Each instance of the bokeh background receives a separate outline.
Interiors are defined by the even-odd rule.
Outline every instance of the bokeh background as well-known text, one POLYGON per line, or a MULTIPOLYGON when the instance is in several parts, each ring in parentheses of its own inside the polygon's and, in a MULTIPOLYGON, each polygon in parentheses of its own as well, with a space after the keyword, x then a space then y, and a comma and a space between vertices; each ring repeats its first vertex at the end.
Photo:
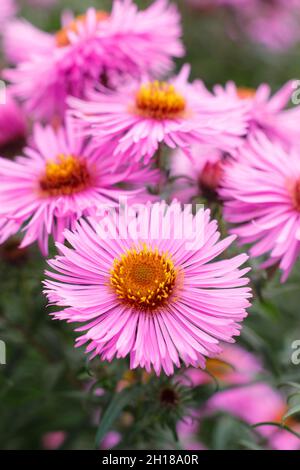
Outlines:
MULTIPOLYGON (((95 449, 95 437, 103 416, 106 421, 100 431, 111 430, 120 433, 121 440, 116 446, 122 448, 159 448, 180 449, 185 447, 176 434, 176 423, 179 417, 188 413, 188 409, 201 407, 214 391, 215 384, 208 384, 193 390, 178 390, 181 403, 164 403, 161 391, 173 385, 165 378, 145 377, 143 373, 129 374, 127 361, 118 361, 108 366, 96 360, 89 364, 83 352, 73 348, 75 336, 71 328, 61 322, 52 321, 41 290, 45 262, 35 248, 21 251, 17 249, 17 242, 13 240, 0 248, 0 338, 7 344, 7 365, 0 365, 0 449, 34 449, 58 447, 68 449, 95 449), (116 390, 130 390, 128 396, 123 393, 119 399, 116 390)), ((228 10, 196 10, 183 0, 177 0, 182 15, 187 56, 177 63, 178 69, 184 61, 192 64, 192 78, 202 78, 209 87, 233 79, 239 86, 255 88, 262 82, 268 82, 274 91, 291 78, 300 78, 300 44, 281 51, 271 50, 249 40, 241 23, 234 29, 228 10)), ((256 297, 238 343, 257 356, 264 366, 263 381, 284 392, 285 399, 291 396, 288 405, 296 407, 299 402, 300 365, 292 365, 291 358, 293 341, 300 338, 300 267, 299 262, 287 283, 281 286, 278 273, 255 270, 252 281, 256 297)), ((243 448, 265 448, 265 444, 255 435, 255 431, 229 414, 221 413, 208 422, 199 435, 199 442, 212 449, 243 448)), ((45 31, 59 30, 61 10, 68 9, 80 13, 89 5, 108 10, 112 2, 103 0, 83 2, 79 0, 57 1, 51 8, 34 7, 22 1, 20 14, 45 31)), ((138 4, 143 7, 152 2, 139 0, 138 4)), ((117 435, 110 434, 113 443, 117 435)))

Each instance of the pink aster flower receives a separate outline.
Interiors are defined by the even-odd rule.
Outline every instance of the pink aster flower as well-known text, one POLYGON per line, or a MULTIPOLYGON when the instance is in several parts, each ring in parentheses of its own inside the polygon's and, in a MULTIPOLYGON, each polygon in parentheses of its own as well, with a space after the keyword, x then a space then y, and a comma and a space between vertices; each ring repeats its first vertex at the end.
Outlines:
POLYGON ((22 146, 25 140, 26 134, 26 124, 25 117, 23 111, 16 101, 14 100, 9 91, 7 91, 4 97, 5 99, 3 105, 0 101, 0 156, 9 156, 13 148, 17 149, 20 144, 22 146))
POLYGON ((168 71, 172 66, 172 58, 183 55, 183 47, 180 39, 181 31, 179 15, 175 6, 168 4, 167 0, 157 0, 144 11, 139 11, 136 5, 130 0, 114 0, 111 13, 90 8, 86 13, 70 20, 63 24, 62 29, 54 35, 41 32, 23 20, 14 23, 6 29, 4 46, 8 56, 15 61, 21 60, 15 69, 7 70, 5 75, 12 83, 15 94, 25 101, 27 109, 39 118, 49 118, 56 114, 63 114, 66 107, 65 102, 67 95, 83 97, 88 88, 100 82, 114 86, 125 76, 139 76, 143 73, 159 75, 168 71))
POLYGON ((211 146, 203 145, 194 145, 191 149, 192 159, 187 156, 182 150, 178 149, 171 155, 170 160, 171 169, 170 176, 175 179, 173 191, 174 197, 183 203, 187 203, 197 196, 203 196, 209 199, 213 199, 217 198, 217 193, 223 174, 223 166, 226 162, 225 154, 211 146))
MULTIPOLYGON (((247 386, 239 387, 219 392, 214 395, 208 402, 208 407, 210 411, 225 411, 243 420, 251 425, 264 422, 281 423, 284 415, 287 411, 287 407, 284 399, 280 393, 272 389, 269 385, 262 383, 258 383, 247 386)), ((271 448, 279 450, 293 450, 300 449, 300 439, 286 430, 273 426, 264 426, 255 428, 268 442, 271 448)), ((294 431, 299 433, 300 429, 300 424, 293 420, 288 420, 284 423, 294 431)))
POLYGON ((138 160, 142 158, 148 162, 162 143, 173 149, 179 147, 188 152, 191 144, 197 142, 213 145, 224 150, 231 149, 240 144, 240 137, 245 134, 247 129, 246 120, 247 104, 233 99, 225 95, 221 97, 214 97, 204 90, 204 85, 196 82, 192 84, 188 83, 190 67, 186 64, 179 74, 168 82, 150 81, 146 79, 138 83, 133 81, 117 91, 113 91, 102 88, 97 92, 93 91, 88 95, 89 101, 70 98, 69 103, 78 122, 90 134, 101 139, 105 138, 116 141, 115 153, 121 155, 125 153, 138 160))
POLYGON ((224 87, 220 85, 216 85, 213 90, 214 96, 222 97, 225 95, 233 100, 243 101, 248 103, 249 107, 247 116, 249 128, 249 134, 258 130, 262 130, 267 134, 270 139, 280 139, 285 145, 289 146, 298 140, 298 130, 296 122, 298 121, 300 112, 300 107, 295 107, 287 110, 287 108, 291 101, 293 93, 298 92, 294 90, 298 83, 292 80, 287 83, 272 96, 269 84, 261 84, 256 90, 251 88, 238 87, 232 82, 228 82, 224 87))
POLYGON ((45 292, 50 302, 66 308, 55 313, 54 318, 82 324, 78 329, 82 334, 77 340, 77 347, 87 343, 87 351, 92 357, 99 356, 103 360, 111 361, 114 357, 121 358, 130 355, 131 368, 144 367, 149 373, 153 367, 157 375, 163 370, 167 375, 174 374, 174 366, 180 367, 181 364, 205 367, 205 357, 212 357, 222 352, 218 341, 233 342, 232 337, 239 334, 241 322, 246 315, 246 309, 249 305, 250 289, 246 285, 249 280, 244 277, 249 268, 237 269, 248 259, 244 253, 231 259, 215 260, 232 242, 234 238, 229 237, 220 242, 216 221, 210 221, 209 210, 199 210, 196 216, 190 215, 188 224, 179 203, 168 206, 163 203, 138 207, 134 227, 122 216, 114 237, 102 237, 99 223, 92 219, 78 222, 74 230, 65 232, 65 236, 72 248, 57 244, 60 255, 49 262, 54 271, 46 274, 52 279, 45 281, 45 292), (178 234, 179 227, 183 228, 185 234, 178 234), (201 230, 197 229, 197 221, 201 221, 201 230))
MULTIPOLYGON (((24 64, 28 62, 30 63, 30 59, 33 54, 39 57, 43 55, 49 58, 49 54, 53 51, 55 40, 53 35, 40 30, 24 19, 14 18, 5 25, 3 36, 3 48, 6 59, 13 64, 24 64)), ((27 69, 29 74, 29 66, 32 70, 34 65, 30 66, 29 65, 18 65, 27 69)), ((43 65, 40 57, 36 66, 37 67, 43 65)), ((26 87, 30 87, 28 83, 26 87)), ((10 71, 6 73, 10 74, 10 71)), ((5 76, 6 72, 3 73, 5 76)))
POLYGON ((237 23, 239 26, 239 32, 248 36, 253 42, 258 43, 272 50, 277 51, 284 50, 294 45, 300 38, 299 30, 300 8, 300 0, 268 0, 187 0, 192 7, 202 10, 221 8, 228 8, 235 20, 232 24, 231 29, 237 29, 237 23))
POLYGON ((17 10, 14 0, 1 0, 0 5, 0 27, 2 28, 6 22, 14 16, 17 10))
POLYGON ((17 157, 13 162, 0 158, 0 243, 21 229, 25 234, 21 247, 27 246, 37 240, 41 251, 47 255, 48 243, 48 238, 51 234, 55 240, 63 240, 63 232, 66 227, 72 227, 77 218, 92 214, 100 204, 116 204, 120 196, 125 195, 129 197, 148 197, 145 187, 149 181, 157 181, 157 172, 150 169, 141 168, 136 164, 129 166, 124 166, 112 171, 111 158, 110 154, 96 152, 85 139, 74 135, 72 128, 68 125, 64 128, 59 128, 56 132, 51 126, 43 128, 39 125, 35 125, 33 133, 31 147, 24 149, 24 156, 17 157))
POLYGON ((300 252, 300 157, 299 150, 292 150, 287 152, 278 144, 273 143, 260 133, 249 139, 249 144, 240 150, 239 160, 225 172, 222 189, 218 192, 225 201, 224 216, 227 221, 237 225, 231 230, 237 235, 242 243, 251 243, 250 255, 255 257, 268 254, 269 258, 261 267, 266 267, 278 263, 283 272, 282 281, 286 280, 300 252))
POLYGON ((211 382, 211 378, 210 374, 214 376, 220 383, 227 385, 240 385, 248 383, 254 380, 262 370, 262 366, 259 360, 254 355, 237 345, 230 345, 224 344, 222 353, 216 358, 208 359, 206 365, 206 371, 210 373, 208 374, 204 371, 197 369, 190 369, 184 374, 193 382, 191 383, 195 386, 211 382))
POLYGON ((298 0, 274 0, 270 1, 260 0, 252 0, 249 5, 244 8, 240 8, 239 13, 239 19, 243 22, 244 28, 252 40, 261 44, 268 48, 276 51, 284 50, 294 45, 300 38, 299 30, 300 10, 300 1, 298 0))

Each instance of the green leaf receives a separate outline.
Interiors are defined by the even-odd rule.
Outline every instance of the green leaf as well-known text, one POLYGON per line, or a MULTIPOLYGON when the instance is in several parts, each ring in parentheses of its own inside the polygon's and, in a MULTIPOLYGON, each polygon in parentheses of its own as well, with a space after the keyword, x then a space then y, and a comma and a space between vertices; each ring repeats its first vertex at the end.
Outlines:
POLYGON ((290 417, 300 413, 300 405, 298 402, 298 404, 289 409, 289 411, 283 416, 282 420, 283 422, 290 417))
POLYGON ((111 401, 105 411, 101 419, 96 436, 96 447, 98 448, 100 444, 104 437, 111 428, 111 427, 115 421, 119 416, 123 410, 129 403, 134 401, 135 398, 140 390, 140 387, 130 387, 132 388, 127 388, 119 393, 115 393, 111 401))
POLYGON ((291 394, 287 397, 287 401, 289 405, 290 403, 290 402, 294 400, 295 397, 300 398, 300 391, 296 392, 295 392, 291 394))
POLYGON ((288 382, 284 382, 278 385, 278 388, 285 387, 283 386, 288 386, 298 389, 300 389, 300 384, 295 382, 287 381, 288 382))
POLYGON ((262 450, 262 448, 258 445, 256 443, 243 439, 245 440, 240 440, 239 443, 241 446, 248 450, 262 450))
POLYGON ((283 429, 287 431, 300 439, 300 434, 293 430, 289 427, 285 425, 280 423, 270 422, 262 422, 252 425, 252 427, 254 429, 259 427, 268 426, 273 426, 278 428, 283 429))
POLYGON ((278 320, 279 317, 280 319, 280 311, 278 307, 268 299, 264 299, 256 303, 258 310, 267 316, 274 320, 278 320))

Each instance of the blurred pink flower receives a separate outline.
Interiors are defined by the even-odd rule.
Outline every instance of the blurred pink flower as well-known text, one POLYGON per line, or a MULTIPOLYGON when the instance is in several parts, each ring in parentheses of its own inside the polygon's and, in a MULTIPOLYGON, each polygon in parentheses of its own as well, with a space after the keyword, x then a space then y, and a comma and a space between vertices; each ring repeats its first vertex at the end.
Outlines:
MULTIPOLYGON (((209 401, 207 406, 210 412, 223 411, 227 412, 235 416, 252 425, 259 423, 268 422, 281 423, 283 417, 287 410, 287 407, 284 399, 279 392, 272 389, 269 385, 262 383, 257 383, 251 385, 230 389, 216 393, 209 401)), ((271 448, 279 450, 293 450, 300 449, 300 439, 287 431, 274 426, 269 426, 264 426, 258 427, 255 429, 267 439, 271 448)), ((291 420, 284 423, 296 432, 300 433, 300 423, 291 420)))
MULTIPOLYGON (((179 204, 167 206, 163 203, 158 203, 137 211, 137 226, 143 227, 143 234, 137 238, 128 233, 126 237, 109 239, 100 236, 97 223, 90 219, 89 223, 82 221, 76 224, 74 231, 64 233, 73 249, 57 244, 60 255, 49 262, 54 272, 46 272, 50 280, 45 281, 45 292, 50 302, 64 308, 54 314, 55 318, 83 324, 76 330, 84 333, 77 340, 77 347, 87 343, 86 352, 91 353, 91 357, 100 356, 102 360, 111 361, 114 357, 121 358, 130 355, 131 368, 144 367, 149 373, 152 367, 158 376, 162 370, 168 375, 174 374, 174 366, 180 367, 182 361, 186 366, 205 367, 205 357, 213 357, 221 352, 220 341, 233 342, 232 337, 239 334, 241 322, 246 315, 251 290, 246 286, 250 280, 244 277, 249 268, 238 269, 248 258, 242 254, 231 259, 215 260, 233 241, 232 236, 220 242, 216 221, 210 221, 210 211, 200 210, 202 233, 196 232, 193 247, 187 247, 187 233, 179 238, 176 234, 179 226, 183 226, 186 218, 179 204)), ((189 230, 195 229, 195 218, 191 215, 189 230)))
POLYGON ((146 187, 149 181, 154 182, 158 180, 158 172, 149 168, 142 167, 135 163, 112 169, 112 161, 110 152, 94 150, 90 142, 83 137, 75 135, 70 125, 56 131, 50 126, 43 128, 37 123, 34 128, 31 146, 24 149, 24 156, 17 157, 14 161, 0 159, 0 239, 1 243, 20 230, 26 233, 20 247, 24 247, 38 240, 42 253, 46 255, 48 251, 48 239, 51 234, 55 240, 64 241, 63 229, 72 227, 78 218, 94 213, 101 204, 112 205, 118 205, 120 196, 126 196, 134 200, 138 197, 140 201, 149 199, 146 187))
POLYGON ((10 91, 7 89, 6 96, 6 104, 0 104, 0 155, 4 156, 5 151, 8 147, 19 143, 24 141, 26 136, 26 123, 25 116, 21 108, 11 95, 10 91))
MULTIPOLYGON (((188 368, 179 380, 187 386, 198 387, 198 386, 213 382, 211 375, 223 386, 235 385, 245 385, 250 383, 255 380, 262 371, 262 365, 255 355, 235 344, 223 344, 221 353, 218 357, 206 359, 206 370, 188 368)), ((184 445, 184 448, 188 450, 202 450, 204 447, 199 440, 199 434, 201 430, 201 424, 203 416, 207 413, 204 407, 197 410, 193 410, 190 415, 181 420, 176 428, 181 441, 184 445)))
POLYGON ((262 0, 253 0, 244 8, 240 8, 239 13, 239 18, 243 25, 244 29, 252 40, 259 43, 272 50, 278 51, 286 49, 294 45, 300 40, 299 24, 300 18, 300 0, 274 0, 270 1, 262 0))
POLYGON ((170 159, 170 176, 175 179, 172 196, 183 203, 188 203, 194 198, 201 195, 208 198, 217 198, 218 189, 223 173, 223 166, 226 161, 223 152, 207 145, 192 145, 191 150, 192 158, 189 158, 182 150, 178 149, 171 154, 170 159))
POLYGON ((269 259, 261 266, 264 268, 278 263, 280 268, 283 272, 282 283, 286 280, 300 253, 300 154, 298 149, 286 151, 278 144, 273 143, 262 133, 258 133, 250 138, 248 144, 239 150, 239 160, 231 166, 229 170, 224 172, 223 187, 219 191, 220 196, 224 199, 224 216, 227 221, 236 225, 231 231, 238 236, 241 243, 254 245, 250 248, 250 255, 255 257, 269 254, 269 259))
POLYGON ((121 439, 121 434, 115 431, 111 431, 106 434, 106 435, 102 440, 100 448, 104 450, 108 450, 113 448, 120 443, 121 439))
MULTIPOLYGON (((179 380, 187 386, 195 387, 213 382, 211 375, 223 386, 235 385, 245 385, 255 380, 262 371, 262 365, 255 355, 237 345, 227 344, 223 344, 221 353, 218 357, 206 359, 206 371, 200 369, 192 368, 187 369, 179 380)), ((206 412, 205 407, 192 411, 190 416, 185 417, 177 426, 177 431, 181 441, 184 445, 184 448, 190 450, 202 450, 204 447, 199 440, 199 435, 201 431, 201 421, 206 412)))
POLYGON ((256 90, 250 88, 238 87, 232 82, 228 82, 224 87, 220 85, 216 85, 213 90, 214 96, 222 97, 225 95, 233 100, 243 101, 248 103, 248 117, 249 133, 259 130, 263 130, 270 139, 277 139, 281 140, 283 144, 289 146, 298 140, 298 130, 296 122, 298 121, 300 112, 300 106, 289 109, 286 109, 292 100, 292 96, 295 91, 296 82, 292 80, 287 83, 271 97, 271 87, 267 84, 261 84, 256 90))
POLYGON ((55 450, 60 448, 66 439, 67 435, 66 432, 62 431, 52 431, 54 432, 49 432, 43 435, 42 438, 42 447, 47 450, 55 450))
POLYGON ((240 387, 236 387, 216 393, 208 402, 208 407, 210 411, 220 411, 220 410, 228 412, 251 424, 255 424, 261 422, 273 421, 273 420, 278 422, 278 413, 281 413, 284 405, 284 401, 280 395, 268 385, 263 383, 257 383, 240 387))
POLYGON ((189 155, 191 143, 199 142, 212 145, 223 150, 231 150, 241 143, 241 136, 245 135, 247 130, 246 116, 248 104, 226 96, 216 97, 208 93, 203 84, 188 82, 190 67, 186 64, 177 75, 168 82, 150 82, 146 79, 138 83, 132 82, 117 91, 102 88, 97 92, 92 92, 88 94, 89 101, 70 98, 69 103, 72 109, 72 113, 78 123, 88 134, 100 139, 106 138, 116 142, 115 153, 121 156, 126 152, 129 156, 138 160, 144 159, 145 164, 151 159, 162 143, 173 149, 180 148, 189 155))
MULTIPOLYGON (((11 19, 16 13, 17 12, 17 8, 15 2, 15 0, 1 0, 0 5, 0 27, 3 28, 3 27, 7 21, 11 19)), ((2 31, 0 31, 0 32, 2 36, 2 31)))
POLYGON ((216 358, 207 360, 206 365, 206 369, 209 373, 199 369, 189 369, 185 372, 185 376, 192 381, 193 386, 197 386, 203 384, 208 383, 212 381, 211 374, 222 384, 231 385, 245 384, 250 382, 255 379, 262 370, 262 365, 255 355, 249 352, 237 345, 231 345, 225 344, 222 346, 223 352, 216 358))
MULTIPOLYGON (((33 54, 38 57, 43 55, 49 59, 49 54, 52 54, 53 49, 55 46, 55 38, 50 34, 42 31, 24 19, 15 18, 8 22, 5 26, 3 34, 3 49, 7 60, 13 64, 24 63, 24 64, 28 62, 28 65, 21 65, 26 69, 28 75, 30 67, 33 71, 33 64, 30 66, 30 59, 33 54)), ((42 60, 40 58, 35 66, 42 68, 42 60)), ((31 85, 27 84, 27 88, 31 85)))
MULTIPOLYGON (((270 446, 275 450, 300 450, 300 438, 292 434, 286 430, 278 430, 274 429, 272 434, 269 438, 270 446)), ((290 420, 286 424, 294 431, 298 434, 300 434, 300 423, 295 421, 290 420)))
POLYGON ((205 450, 205 447, 200 441, 198 434, 201 428, 201 421, 199 416, 187 416, 177 424, 177 432, 179 439, 183 446, 185 450, 197 450, 195 451, 205 450))
POLYGON ((15 21, 5 29, 4 47, 9 58, 18 62, 15 69, 6 70, 5 77, 12 82, 15 94, 24 100, 27 110, 39 118, 49 119, 56 114, 62 115, 66 108, 65 100, 68 95, 83 97, 88 87, 94 86, 100 81, 114 85, 127 76, 139 76, 144 73, 159 75, 170 70, 173 64, 172 58, 183 55, 183 47, 180 39, 181 33, 180 18, 176 8, 165 0, 157 0, 144 11, 139 11, 136 5, 130 0, 114 0, 111 13, 89 8, 86 13, 68 21, 56 35, 44 33, 23 20, 15 21))
POLYGON ((299 41, 300 37, 299 29, 300 11, 300 0, 217 0, 188 0, 188 3, 193 7, 200 10, 213 10, 219 8, 229 8, 236 20, 236 24, 232 23, 232 28, 236 29, 238 23, 240 32, 246 34, 254 43, 259 43, 271 50, 278 51, 284 50, 292 46, 299 41))

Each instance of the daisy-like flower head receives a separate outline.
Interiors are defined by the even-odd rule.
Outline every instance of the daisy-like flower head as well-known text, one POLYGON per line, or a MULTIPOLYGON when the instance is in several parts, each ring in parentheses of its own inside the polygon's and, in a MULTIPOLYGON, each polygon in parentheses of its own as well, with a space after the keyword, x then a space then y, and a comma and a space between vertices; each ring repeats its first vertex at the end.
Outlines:
POLYGON ((196 145, 191 148, 192 159, 187 156, 182 150, 178 149, 172 154, 170 159, 171 165, 171 176, 175 179, 173 195, 183 203, 187 203, 197 196, 202 196, 210 200, 218 199, 218 190, 223 174, 223 166, 226 162, 226 156, 220 151, 210 146, 200 145, 196 145))
POLYGON ((144 11, 139 11, 136 5, 130 0, 114 0, 111 13, 90 8, 86 13, 75 18, 71 18, 63 24, 62 29, 55 34, 45 34, 22 20, 13 22, 6 30, 4 46, 7 56, 18 63, 16 69, 6 71, 6 78, 12 82, 15 93, 25 101, 28 110, 37 116, 48 119, 55 114, 64 114, 67 95, 84 97, 86 89, 100 82, 115 86, 123 76, 140 76, 144 73, 159 75, 168 72, 172 66, 172 58, 183 55, 183 47, 180 39, 181 33, 180 18, 176 8, 165 0, 157 0, 144 11))
POLYGON ((78 347, 88 342, 86 351, 94 357, 98 355, 104 360, 111 361, 114 357, 121 358, 130 355, 131 368, 144 367, 149 372, 153 368, 158 375, 163 370, 168 375, 173 374, 175 365, 179 368, 181 364, 205 367, 205 356, 215 356, 221 352, 219 341, 232 342, 232 337, 239 334, 241 322, 245 316, 251 294, 246 275, 248 268, 238 269, 248 258, 243 254, 230 259, 216 260, 233 241, 232 236, 220 241, 216 221, 210 221, 209 211, 199 210, 196 216, 190 215, 188 224, 179 202, 167 207, 164 202, 140 207, 137 212, 134 226, 123 217, 118 225, 117 235, 113 237, 102 237, 99 224, 92 219, 78 222, 73 232, 66 231, 65 236, 72 248, 57 243, 60 255, 48 262, 55 272, 46 272, 51 279, 45 282, 45 292, 50 302, 66 308, 54 314, 55 318, 83 324, 76 330, 84 333, 77 340, 78 347), (201 220, 201 230, 196 224, 201 220), (132 228, 123 232, 125 227, 132 228))
POLYGON ((220 97, 227 96, 240 101, 248 102, 249 106, 248 118, 249 128, 249 133, 257 131, 259 129, 264 131, 270 139, 280 139, 285 145, 289 146, 297 141, 298 137, 298 129, 297 122, 299 118, 300 107, 296 107, 287 109, 292 99, 292 95, 296 92, 297 82, 292 80, 287 83, 271 97, 271 87, 267 84, 262 84, 256 89, 241 87, 237 87, 233 82, 229 82, 223 87, 217 84, 214 88, 214 95, 220 97))
POLYGON ((81 137, 75 136, 71 127, 68 123, 65 128, 61 127, 56 132, 51 126, 43 128, 38 124, 34 128, 31 147, 25 148, 23 156, 19 157, 14 161, 0 159, 0 243, 21 229, 25 234, 21 247, 25 247, 37 240, 42 252, 47 255, 48 247, 48 238, 51 234, 55 240, 63 241, 63 230, 67 227, 72 227, 79 217, 89 215, 95 212, 100 205, 106 204, 117 204, 120 196, 124 195, 134 198, 138 195, 142 199, 148 197, 145 187, 149 181, 157 182, 157 171, 140 167, 136 164, 122 167, 112 171, 111 157, 110 153, 98 152, 91 148, 91 144, 81 137))
POLYGON ((171 148, 181 147, 188 153, 190 144, 197 142, 213 145, 224 150, 231 150, 240 143, 240 137, 246 133, 247 129, 246 118, 247 104, 227 96, 215 97, 204 90, 204 85, 197 83, 192 84, 188 83, 190 67, 186 64, 177 76, 167 82, 151 81, 147 79, 140 82, 132 82, 116 92, 103 88, 96 92, 91 92, 88 97, 89 101, 70 98, 69 103, 72 109, 73 116, 86 131, 99 138, 113 139, 116 143, 115 153, 120 155, 126 153, 138 160, 144 157, 145 163, 149 161, 162 142, 171 148))
POLYGON ((251 256, 260 256, 268 254, 269 258, 261 267, 267 267, 277 263, 283 272, 282 281, 286 280, 300 252, 300 157, 299 150, 286 151, 277 143, 272 143, 262 133, 258 133, 249 139, 247 146, 243 147, 240 152, 239 160, 235 163, 224 173, 223 186, 218 192, 225 201, 224 216, 227 221, 236 225, 232 230, 240 239, 241 243, 249 243, 253 245, 250 250, 251 256))
MULTIPOLYGON (((26 136, 26 122, 24 114, 21 108, 11 95, 8 89, 7 93, 3 93, 4 102, 2 104, 0 95, 0 156, 10 156, 13 152, 24 144, 26 136)), ((1 89, 0 94, 1 96, 1 89)))
POLYGON ((6 22, 12 18, 15 14, 17 10, 16 5, 14 0, 1 0, 0 5, 0 27, 3 27, 6 22))

